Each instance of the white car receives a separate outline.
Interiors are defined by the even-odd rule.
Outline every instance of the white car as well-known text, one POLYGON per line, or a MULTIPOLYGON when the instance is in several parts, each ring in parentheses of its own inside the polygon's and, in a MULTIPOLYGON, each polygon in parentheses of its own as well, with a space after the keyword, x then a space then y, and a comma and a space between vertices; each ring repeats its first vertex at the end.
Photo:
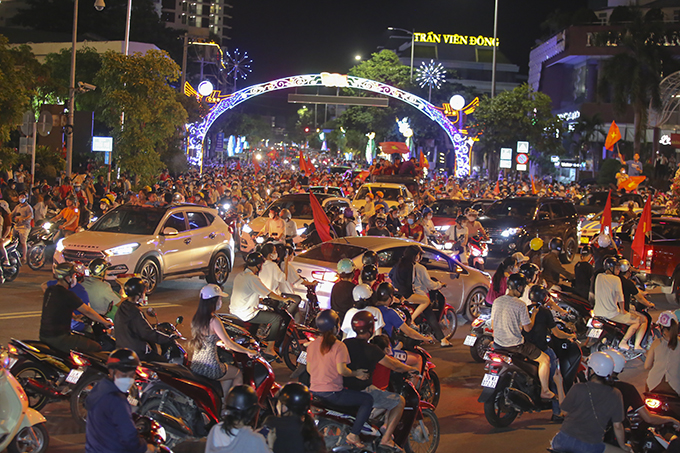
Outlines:
MULTIPOLYGON (((593 216, 589 219, 587 218, 581 221, 580 226, 580 244, 588 244, 600 233, 602 216, 604 211, 601 212, 593 216)), ((616 232, 621 222, 621 218, 624 213, 628 211, 628 207, 616 207, 611 209, 612 213, 612 217, 611 226, 613 231, 616 232)), ((634 208, 634 212, 637 218, 644 209, 638 208, 634 208)))
MULTIPOLYGON (((319 281, 316 291, 321 309, 330 308, 330 296, 333 286, 338 279, 336 268, 338 262, 345 257, 351 259, 357 268, 362 268, 362 256, 369 250, 375 251, 379 258, 379 272, 387 274, 400 259, 406 247, 417 243, 423 250, 423 258, 421 262, 426 268, 431 276, 446 285, 441 291, 455 311, 463 314, 470 320, 474 320, 479 314, 479 308, 484 302, 491 280, 489 274, 458 262, 445 253, 437 250, 433 247, 417 242, 405 239, 384 237, 369 236, 340 238, 320 244, 296 256, 291 263, 296 269, 299 275, 306 279, 319 281)), ((306 294, 300 294, 303 298, 306 294)))
POLYGON ((383 199, 390 208, 399 204, 397 201, 399 197, 403 197, 409 212, 413 210, 415 206, 412 193, 403 184, 389 183, 365 183, 358 190, 352 202, 352 206, 357 210, 361 209, 365 205, 366 201, 365 198, 368 193, 375 195, 378 191, 382 192, 384 196, 383 199))
POLYGON ((102 216, 86 230, 72 235, 58 241, 54 258, 54 265, 64 262, 82 261, 86 266, 95 258, 104 258, 111 263, 107 276, 114 279, 117 275, 136 273, 147 282, 151 293, 162 280, 198 276, 205 277, 208 282, 221 285, 226 282, 234 262, 234 242, 228 226, 218 215, 216 210, 192 204, 181 204, 162 207, 122 205, 102 216))

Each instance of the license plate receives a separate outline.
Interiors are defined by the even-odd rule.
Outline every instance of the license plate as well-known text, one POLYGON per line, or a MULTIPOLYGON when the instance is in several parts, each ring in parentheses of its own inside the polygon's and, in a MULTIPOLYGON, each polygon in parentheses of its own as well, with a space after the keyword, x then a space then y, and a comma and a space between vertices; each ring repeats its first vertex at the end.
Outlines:
POLYGON ((590 242, 588 237, 581 237, 580 242, 583 244, 588 244, 590 242))
POLYGON ((396 350, 393 350, 393 354, 394 358, 402 362, 406 362, 408 356, 405 352, 396 350))
POLYGON ((599 338, 602 332, 602 329, 592 328, 588 331, 587 335, 588 337, 593 338, 599 338))
POLYGON ((19 359, 15 358, 10 357, 9 360, 9 364, 8 369, 11 370, 11 369, 18 360, 19 359))
POLYGON ((128 393, 127 399, 130 405, 133 406, 137 406, 139 402, 138 403, 138 399, 133 396, 129 394, 128 393))
POLYGON ((491 388, 495 388, 499 379, 499 375, 487 374, 485 374, 481 384, 484 387, 491 388))
POLYGON ((84 371, 85 370, 76 369, 72 369, 66 379, 66 382, 73 384, 75 384, 78 382, 84 371))
POLYGON ((465 339, 463 344, 466 346, 474 346, 475 343, 477 338, 475 335, 467 335, 465 339))
POLYGON ((305 365, 307 364, 307 353, 306 351, 302 351, 298 357, 297 360, 297 362, 305 365))

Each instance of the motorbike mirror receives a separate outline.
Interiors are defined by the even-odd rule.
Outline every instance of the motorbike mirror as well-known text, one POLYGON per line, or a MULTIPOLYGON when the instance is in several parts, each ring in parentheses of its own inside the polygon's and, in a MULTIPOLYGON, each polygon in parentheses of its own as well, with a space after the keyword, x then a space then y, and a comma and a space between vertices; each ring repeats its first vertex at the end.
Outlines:
POLYGON ((309 228, 309 225, 306 223, 303 224, 303 225, 305 229, 309 228))
POLYGON ((172 227, 165 227, 162 232, 162 235, 169 236, 174 236, 179 234, 178 230, 172 227))
POLYGON ((179 315, 181 316, 177 317, 176 321, 176 325, 179 325, 183 323, 183 318, 184 320, 183 316, 179 315))
POLYGON ((155 318, 156 317, 157 317, 156 313, 154 308, 150 307, 148 307, 146 311, 148 315, 149 315, 155 318))
POLYGON ((148 416, 163 426, 166 430, 170 430, 177 433, 181 433, 185 436, 194 436, 192 431, 181 418, 178 418, 163 412, 153 410, 148 412, 148 416))

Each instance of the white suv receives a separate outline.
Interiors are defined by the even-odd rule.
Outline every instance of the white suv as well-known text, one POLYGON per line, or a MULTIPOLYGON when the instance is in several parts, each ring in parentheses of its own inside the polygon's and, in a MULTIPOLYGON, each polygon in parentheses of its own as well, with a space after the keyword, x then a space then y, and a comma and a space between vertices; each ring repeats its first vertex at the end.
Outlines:
POLYGON ((149 292, 153 291, 162 280, 198 276, 206 278, 208 282, 221 285, 226 282, 234 262, 234 242, 229 227, 218 215, 216 210, 192 204, 182 204, 160 207, 123 205, 105 214, 85 231, 77 233, 59 240, 53 263, 80 261, 86 265, 95 258, 104 258, 111 263, 108 278, 123 274, 138 273, 149 284, 149 292))

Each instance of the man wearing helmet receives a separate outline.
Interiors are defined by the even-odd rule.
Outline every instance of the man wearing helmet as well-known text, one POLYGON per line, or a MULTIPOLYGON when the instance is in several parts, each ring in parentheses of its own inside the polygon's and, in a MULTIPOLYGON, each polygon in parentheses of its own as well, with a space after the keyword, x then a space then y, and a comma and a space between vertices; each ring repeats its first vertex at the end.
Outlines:
POLYGON ((478 235, 484 239, 488 239, 488 236, 484 228, 481 223, 477 220, 479 215, 478 211, 474 209, 468 208, 465 212, 465 214, 467 221, 465 225, 468 230, 468 237, 473 237, 478 235))
POLYGON ((134 351, 127 349, 117 349, 110 354, 106 364, 108 371, 108 376, 97 382, 89 394, 85 403, 87 411, 86 440, 86 453, 92 453, 106 451, 116 452, 149 453, 158 451, 155 445, 147 443, 138 433, 132 417, 130 405, 127 398, 127 394, 134 382, 137 368, 140 364, 140 360, 134 351))
POLYGON ((542 264, 542 253, 541 251, 544 244, 543 240, 538 237, 534 237, 530 242, 530 249, 527 255, 531 263, 535 264, 540 267, 542 264))
POLYGON ((58 350, 66 352, 72 349, 88 352, 102 350, 99 344, 81 335, 71 335, 71 328, 72 312, 78 311, 91 319, 109 327, 114 326, 111 322, 103 318, 77 296, 70 289, 77 284, 76 271, 72 263, 59 263, 54 270, 54 274, 57 280, 56 284, 45 289, 43 301, 39 335, 40 340, 58 350))
POLYGON ((560 260, 560 255, 563 250, 563 242, 561 238, 551 238, 549 245, 550 252, 544 257, 542 262, 543 272, 543 277, 545 280, 548 288, 559 284, 560 277, 570 280, 574 280, 574 275, 564 268, 560 260))
POLYGON ((606 257, 603 263, 604 272, 596 275, 594 289, 595 299, 594 316, 604 317, 612 321, 628 325, 629 327, 619 345, 619 349, 626 351, 630 349, 628 342, 637 331, 633 348, 636 350, 642 350, 641 343, 644 336, 647 324, 647 320, 643 315, 633 312, 629 312, 624 305, 625 298, 623 292, 621 279, 618 276, 620 268, 615 257, 606 257))
POLYGON ((290 210, 284 208, 280 212, 280 217, 284 222, 285 239, 292 241, 295 243, 299 242, 305 238, 299 237, 297 233, 297 225, 295 221, 291 218, 292 216, 290 210))
POLYGON ((267 339, 268 343, 265 353, 271 356, 276 356, 275 347, 283 340, 287 328, 282 317, 274 312, 257 309, 261 298, 270 298, 278 301, 293 302, 279 295, 265 286, 258 276, 266 259, 260 252, 253 252, 246 257, 245 270, 235 277, 229 309, 231 313, 243 320, 255 324, 270 324, 271 328, 267 339))
POLYGON ((384 321, 380 310, 372 304, 373 291, 369 285, 365 284, 359 284, 353 289, 352 294, 354 302, 354 306, 348 310, 341 325, 341 329, 344 338, 352 338, 357 335, 352 328, 352 319, 356 313, 365 311, 371 313, 374 318, 374 333, 377 335, 381 334, 381 330, 384 325, 384 321))
POLYGON ((595 273, 598 273, 602 270, 603 266, 604 259, 610 256, 617 256, 617 250, 613 243, 612 239, 608 234, 604 233, 600 233, 596 238, 596 244, 597 246, 592 249, 595 262, 594 265, 595 273))
POLYGON ((625 434, 623 424, 625 416, 621 392, 610 384, 610 377, 614 369, 614 362, 610 356, 603 352, 593 352, 590 357, 588 363, 590 376, 588 382, 576 384, 572 386, 561 405, 566 414, 565 419, 560 430, 552 440, 551 446, 554 450, 566 453, 579 453, 602 452, 612 453, 633 451, 625 442, 625 434), (604 436, 610 422, 613 424, 613 428, 616 439, 621 448, 603 443, 604 436))
POLYGON ((113 319, 118 308, 116 304, 120 301, 120 296, 112 290, 111 286, 105 279, 107 270, 111 266, 104 258, 97 258, 90 262, 89 267, 89 276, 86 276, 81 284, 87 293, 90 302, 90 306, 98 313, 113 319))
POLYGON ((554 393, 549 389, 550 360, 548 355, 543 352, 532 343, 525 341, 521 331, 530 332, 533 328, 537 311, 530 317, 528 312, 527 305, 519 298, 524 292, 527 282, 523 274, 517 273, 509 276, 507 280, 507 293, 495 299, 492 308, 491 317, 493 329, 494 344, 501 348, 519 353, 539 363, 538 373, 541 384, 541 398, 550 399, 555 397, 554 393))
POLYGON ((378 213, 375 217, 374 225, 369 228, 366 233, 367 236, 377 236, 390 237, 391 235, 390 231, 386 226, 387 217, 382 213, 378 213))
POLYGON ((645 295, 645 293, 640 291, 635 283, 631 279, 633 269, 629 261, 625 259, 621 259, 617 264, 619 267, 619 277, 621 280, 624 299, 624 309, 627 311, 638 311, 642 308, 653 308, 656 306, 653 303, 649 302, 645 295))
POLYGON ((574 270, 575 280, 572 286, 575 293, 586 300, 590 300, 590 289, 594 272, 594 268, 590 262, 592 255, 591 247, 587 244, 581 248, 580 257, 580 261, 575 266, 574 270))

